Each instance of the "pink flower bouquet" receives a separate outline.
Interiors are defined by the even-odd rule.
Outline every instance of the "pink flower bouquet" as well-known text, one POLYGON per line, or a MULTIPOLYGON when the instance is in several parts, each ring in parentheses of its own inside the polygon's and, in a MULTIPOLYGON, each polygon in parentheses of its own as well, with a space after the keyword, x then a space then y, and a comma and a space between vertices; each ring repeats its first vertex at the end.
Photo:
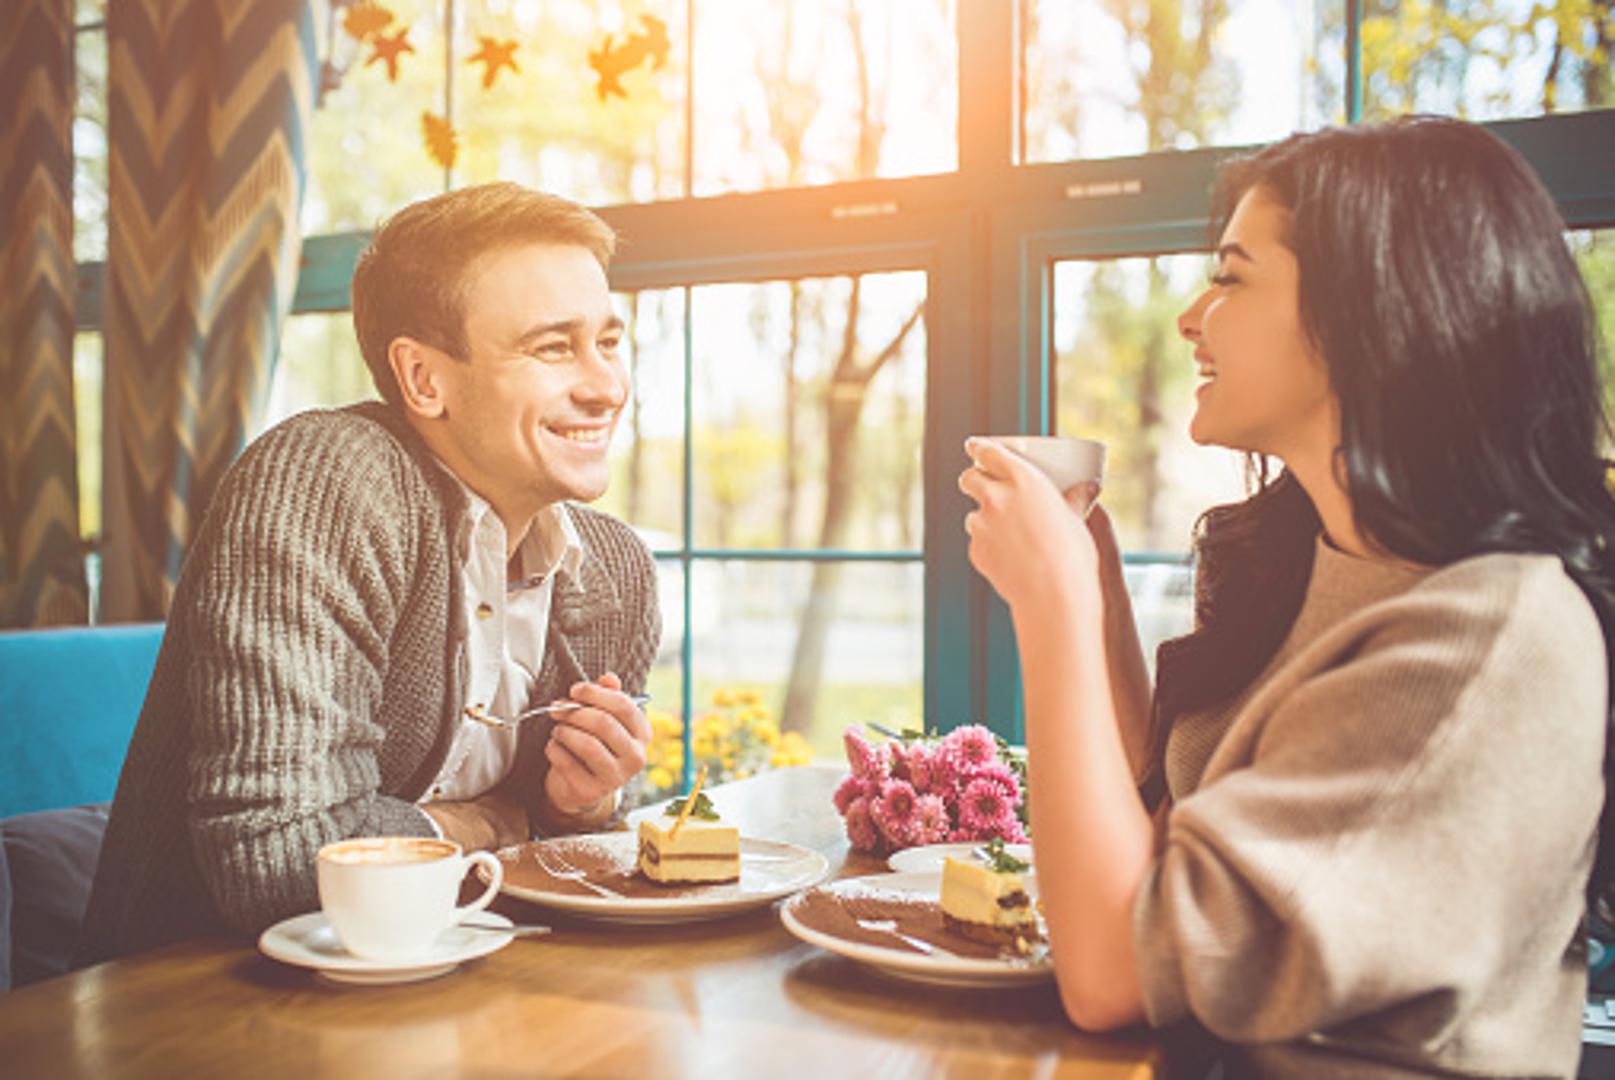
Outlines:
POLYGON ((873 744, 860 724, 847 728, 843 739, 852 774, 835 791, 834 804, 844 820, 848 838, 855 847, 878 856, 911 846, 935 843, 985 841, 996 837, 1006 842, 1026 842, 1024 762, 1009 755, 1006 746, 982 725, 958 727, 941 738, 916 734, 873 744))

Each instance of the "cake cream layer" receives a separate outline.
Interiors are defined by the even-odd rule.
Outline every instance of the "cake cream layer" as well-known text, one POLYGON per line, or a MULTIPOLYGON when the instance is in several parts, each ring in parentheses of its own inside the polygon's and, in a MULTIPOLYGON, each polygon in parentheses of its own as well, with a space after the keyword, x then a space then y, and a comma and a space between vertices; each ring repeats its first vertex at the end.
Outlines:
POLYGON ((687 819, 674 835, 671 831, 677 819, 668 817, 662 820, 643 820, 639 827, 639 839, 641 844, 651 843, 665 857, 677 855, 698 855, 739 856, 739 828, 717 822, 687 819))
POLYGON ((949 859, 945 861, 941 893, 941 904, 944 914, 960 921, 994 927, 1015 927, 1035 924, 1036 917, 1020 874, 996 872, 986 866, 949 859))
POLYGON ((646 877, 656 882, 720 882, 738 880, 740 865, 738 828, 717 822, 689 819, 674 833, 675 817, 642 820, 639 829, 639 868, 646 877))

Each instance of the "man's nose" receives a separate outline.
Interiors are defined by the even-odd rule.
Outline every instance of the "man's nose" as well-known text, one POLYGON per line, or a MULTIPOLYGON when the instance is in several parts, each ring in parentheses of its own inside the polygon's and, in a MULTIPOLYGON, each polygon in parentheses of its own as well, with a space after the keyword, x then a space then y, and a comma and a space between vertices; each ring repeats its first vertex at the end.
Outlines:
POLYGON ((575 388, 575 393, 580 400, 611 409, 621 408, 627 399, 628 381, 626 370, 622 363, 591 344, 584 349, 584 373, 575 388))

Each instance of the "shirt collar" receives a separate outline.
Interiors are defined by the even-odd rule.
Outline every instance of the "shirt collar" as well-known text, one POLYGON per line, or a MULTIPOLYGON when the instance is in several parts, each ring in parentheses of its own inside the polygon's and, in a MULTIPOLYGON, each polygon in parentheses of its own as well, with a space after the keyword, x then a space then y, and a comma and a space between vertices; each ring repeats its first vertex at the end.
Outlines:
MULTIPOLYGON (((525 536, 515 551, 522 578, 508 584, 511 591, 538 586, 556 569, 565 573, 581 586, 578 573, 583 553, 582 541, 567 504, 563 502, 543 507, 531 522, 525 536)), ((490 503, 468 485, 434 453, 433 460, 457 485, 467 499, 466 514, 460 530, 461 551, 466 551, 486 516, 495 513, 490 503)))
POLYGON ((546 507, 534 518, 516 553, 522 576, 520 581, 511 583, 510 589, 530 588, 538 585, 558 569, 576 581, 583 552, 582 543, 567 503, 557 503, 546 507))

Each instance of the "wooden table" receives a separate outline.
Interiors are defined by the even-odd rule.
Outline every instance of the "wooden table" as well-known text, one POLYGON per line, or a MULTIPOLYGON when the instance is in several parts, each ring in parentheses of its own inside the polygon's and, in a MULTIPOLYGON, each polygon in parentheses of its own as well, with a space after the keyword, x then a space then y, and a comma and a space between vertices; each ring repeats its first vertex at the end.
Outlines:
MULTIPOLYGON (((658 927, 593 924, 501 897, 507 915, 556 927, 549 937, 520 940, 447 976, 408 985, 352 988, 268 959, 240 940, 198 940, 107 963, 0 996, 0 1075, 17 1078, 82 1076, 381 1077, 480 1075, 670 1076, 693 1077, 1016 1075, 1137 1078, 1165 1075, 1161 1042, 1147 1033, 1101 1038, 1080 1033, 1064 1017, 1053 985, 1011 990, 947 990, 896 981, 796 940, 783 928, 773 907, 717 922, 658 927)), ((829 796, 841 773, 826 766, 776 771, 714 790, 719 808, 748 834, 785 839, 823 851, 841 875, 878 872, 879 864, 848 849, 829 796)))

